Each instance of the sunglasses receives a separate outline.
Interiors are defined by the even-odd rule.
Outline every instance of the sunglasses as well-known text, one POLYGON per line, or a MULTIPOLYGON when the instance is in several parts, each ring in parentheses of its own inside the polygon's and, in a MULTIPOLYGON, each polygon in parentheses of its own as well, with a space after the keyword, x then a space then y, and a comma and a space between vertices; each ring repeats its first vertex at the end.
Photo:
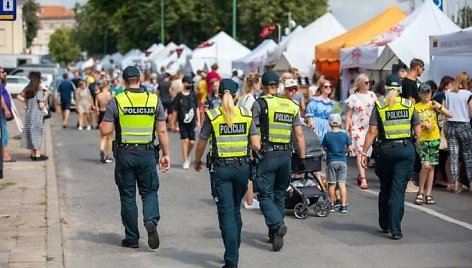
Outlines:
POLYGON ((365 81, 364 84, 366 85, 370 85, 370 81, 365 81))
POLYGON ((332 88, 332 86, 330 85, 324 85, 323 88, 332 88))

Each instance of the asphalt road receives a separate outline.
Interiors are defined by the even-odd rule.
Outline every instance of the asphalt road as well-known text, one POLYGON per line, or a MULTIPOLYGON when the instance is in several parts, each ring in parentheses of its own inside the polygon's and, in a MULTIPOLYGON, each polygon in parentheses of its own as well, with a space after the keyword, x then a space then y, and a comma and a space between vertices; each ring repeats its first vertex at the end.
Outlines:
MULTIPOLYGON (((159 198, 161 217, 158 228, 162 244, 157 251, 148 250, 144 226, 140 226, 141 236, 140 249, 121 248, 120 243, 124 233, 120 217, 119 195, 113 177, 114 164, 101 164, 98 160, 99 130, 81 131, 72 128, 62 129, 60 120, 52 117, 56 165, 60 193, 65 267, 210 267, 222 267, 223 246, 218 226, 216 210, 210 195, 208 174, 206 170, 198 173, 191 169, 187 171, 181 168, 180 144, 178 134, 170 133, 172 168, 165 174, 159 174, 160 180, 159 198)), ((267 242, 267 233, 263 217, 259 211, 242 209, 243 227, 239 267, 466 267, 472 267, 472 193, 452 194, 436 187, 433 192, 437 205, 420 207, 412 204, 415 194, 407 194, 403 227, 404 239, 397 241, 390 240, 388 235, 380 233, 377 224, 377 203, 378 181, 370 170, 369 190, 361 191, 355 184, 356 169, 350 162, 348 188, 349 210, 347 214, 333 213, 324 219, 311 215, 305 220, 296 219, 287 211, 286 223, 288 227, 284 248, 278 253, 271 252, 271 246, 267 242)), ((73 113, 71 122, 77 122, 73 113)))

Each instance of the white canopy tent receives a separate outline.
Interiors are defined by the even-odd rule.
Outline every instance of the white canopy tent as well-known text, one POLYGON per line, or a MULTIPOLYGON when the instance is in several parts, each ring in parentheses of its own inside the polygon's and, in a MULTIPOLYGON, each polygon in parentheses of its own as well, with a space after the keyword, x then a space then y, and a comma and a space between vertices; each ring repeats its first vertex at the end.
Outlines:
POLYGON ((260 44, 249 54, 232 62, 232 69, 241 69, 245 75, 246 74, 252 71, 262 71, 262 68, 266 65, 268 58, 269 54, 273 52, 276 49, 277 45, 272 39, 266 39, 260 44))
POLYGON ((311 76, 314 70, 314 66, 312 60, 314 57, 314 49, 317 45, 346 32, 346 30, 332 14, 328 12, 297 32, 294 35, 287 38, 278 46, 278 51, 285 49, 285 51, 281 54, 274 67, 274 71, 286 71, 292 66, 297 68, 302 76, 311 76))
POLYGON ((156 68, 165 67, 167 72, 171 74, 174 74, 181 70, 183 70, 192 54, 192 50, 182 43, 181 45, 172 50, 170 50, 166 57, 164 57, 159 60, 155 62, 156 68))
POLYGON ((170 53, 179 47, 175 44, 176 43, 171 42, 166 45, 166 46, 156 50, 146 57, 146 58, 142 60, 147 63, 150 63, 151 67, 151 69, 156 71, 158 70, 162 67, 166 67, 165 64, 161 64, 161 62, 172 54, 170 53))
POLYGON ((449 34, 429 36, 430 44, 429 50, 431 58, 430 71, 430 77, 434 78, 434 80, 438 82, 443 76, 448 75, 454 77, 461 71, 465 71, 470 74, 472 71, 472 27, 449 34))
POLYGON ((275 64, 278 62, 282 55, 286 50, 289 43, 291 39, 303 30, 303 26, 298 25, 290 34, 282 38, 274 52, 269 55, 268 63, 271 64, 275 64))
POLYGON ((124 55, 122 59, 120 64, 122 69, 123 69, 130 65, 140 65, 142 64, 142 60, 144 53, 142 52, 138 49, 132 49, 124 55))
MULTIPOLYGON (((341 49, 342 91, 347 98, 347 91, 351 86, 351 82, 359 72, 348 72, 347 68, 360 68, 359 71, 367 73, 376 80, 380 79, 384 76, 383 71, 390 70, 393 63, 397 63, 399 59, 407 65, 414 57, 424 61, 426 69, 429 69, 429 36, 433 35, 453 32, 459 30, 459 27, 453 22, 436 6, 430 1, 425 1, 425 3, 408 16, 393 28, 374 39, 371 43, 360 46, 343 49, 341 49)), ((427 71, 422 77, 422 80, 428 80, 427 71)))
POLYGON ((193 52, 192 59, 193 63, 191 64, 193 68, 193 72, 195 72, 199 69, 203 69, 205 65, 208 66, 212 65, 213 63, 217 63, 219 67, 218 71, 222 77, 230 77, 232 72, 232 61, 240 58, 249 54, 250 50, 227 34, 225 32, 221 31, 207 41, 208 46, 200 48, 196 48, 193 52))

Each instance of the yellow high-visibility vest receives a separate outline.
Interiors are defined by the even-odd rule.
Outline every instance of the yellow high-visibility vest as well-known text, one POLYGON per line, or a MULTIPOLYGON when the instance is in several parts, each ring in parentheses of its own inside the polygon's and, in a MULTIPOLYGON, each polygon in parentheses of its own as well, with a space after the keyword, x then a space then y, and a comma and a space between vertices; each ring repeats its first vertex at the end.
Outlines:
POLYGON ((211 137, 211 155, 218 158, 239 157, 246 157, 250 154, 248 149, 249 141, 249 133, 252 120, 252 115, 251 111, 243 107, 235 106, 234 111, 233 123, 230 127, 226 122, 220 107, 206 111, 207 116, 211 123, 213 131, 211 137))
POLYGON ((148 144, 154 141, 155 135, 155 124, 157 113, 158 96, 154 94, 150 94, 146 92, 134 92, 126 91, 122 94, 120 94, 115 97, 118 111, 119 130, 117 133, 117 139, 120 143, 131 144, 148 144))
POLYGON ((394 106, 390 108, 383 98, 375 102, 379 111, 380 119, 382 123, 385 135, 385 139, 390 140, 398 139, 411 138, 412 134, 411 129, 411 121, 413 114, 414 110, 414 106, 410 100, 405 98, 397 97, 394 106))
POLYGON ((260 118, 260 126, 261 136, 264 142, 288 144, 291 142, 291 137, 292 127, 295 117, 299 112, 299 105, 289 99, 270 95, 265 95, 260 98, 266 102, 267 106, 267 111, 260 114, 267 114, 267 118, 260 118))

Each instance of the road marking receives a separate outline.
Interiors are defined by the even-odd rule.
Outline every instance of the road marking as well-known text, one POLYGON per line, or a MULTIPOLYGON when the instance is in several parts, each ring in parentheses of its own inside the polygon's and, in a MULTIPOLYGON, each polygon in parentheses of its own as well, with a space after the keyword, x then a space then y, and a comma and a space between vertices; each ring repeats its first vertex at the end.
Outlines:
MULTIPOLYGON (((407 202, 404 202, 405 205, 411 208, 419 210, 448 222, 456 224, 472 231, 472 224, 467 223, 450 217, 441 213, 435 211, 435 210, 407 202)), ((379 193, 375 191, 367 189, 362 191, 368 193, 372 195, 378 196, 379 193)))

